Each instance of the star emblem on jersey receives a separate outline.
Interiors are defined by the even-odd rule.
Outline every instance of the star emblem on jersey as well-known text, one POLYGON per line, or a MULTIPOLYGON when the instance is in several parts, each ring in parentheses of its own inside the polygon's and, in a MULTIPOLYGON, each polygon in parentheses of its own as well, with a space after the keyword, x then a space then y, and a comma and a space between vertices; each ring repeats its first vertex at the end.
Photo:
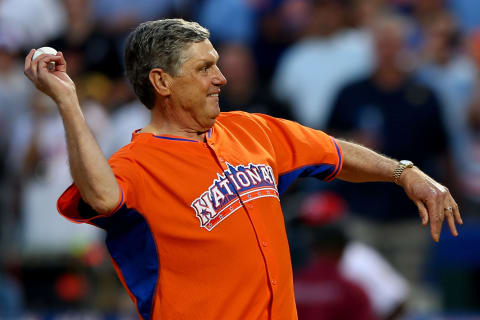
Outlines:
POLYGON ((256 199, 264 197, 273 197, 279 199, 279 195, 273 170, 270 166, 263 164, 254 164, 234 166, 226 162, 228 169, 224 170, 223 173, 218 173, 209 188, 191 203, 191 207, 195 210, 196 216, 200 221, 200 226, 210 231, 222 221, 247 203, 256 199))

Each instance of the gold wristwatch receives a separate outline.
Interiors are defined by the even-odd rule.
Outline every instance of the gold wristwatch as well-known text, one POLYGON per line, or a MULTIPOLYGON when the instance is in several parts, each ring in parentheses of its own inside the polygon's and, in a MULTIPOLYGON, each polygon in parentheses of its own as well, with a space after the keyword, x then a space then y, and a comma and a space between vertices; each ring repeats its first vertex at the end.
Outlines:
POLYGON ((408 160, 403 160, 399 161, 393 173, 393 178, 395 183, 398 184, 400 177, 404 170, 408 168, 412 168, 414 166, 413 162, 412 162, 408 160))

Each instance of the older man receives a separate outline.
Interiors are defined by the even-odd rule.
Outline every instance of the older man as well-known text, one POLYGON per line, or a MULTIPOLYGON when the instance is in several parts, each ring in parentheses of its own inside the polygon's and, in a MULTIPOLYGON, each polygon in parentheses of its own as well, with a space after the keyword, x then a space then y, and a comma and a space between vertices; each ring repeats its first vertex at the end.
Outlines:
POLYGON ((418 206, 423 224, 430 222, 433 239, 438 241, 445 216, 453 234, 457 234, 455 222, 462 223, 457 206, 447 189, 430 178, 410 163, 389 159, 363 147, 333 138, 323 133, 292 122, 263 115, 238 112, 220 113, 218 95, 226 80, 217 66, 218 54, 208 39, 210 33, 198 24, 177 18, 142 23, 129 35, 126 51, 127 74, 140 101, 151 110, 151 123, 133 134, 132 142, 118 151, 107 162, 84 119, 75 92, 75 86, 66 73, 66 62, 61 54, 44 55, 32 62, 33 49, 26 58, 24 71, 37 87, 55 100, 64 123, 74 184, 59 198, 58 211, 73 221, 91 223, 107 230, 107 245, 118 274, 135 303, 141 319, 296 319, 289 249, 278 196, 298 177, 312 176, 329 181, 335 177, 352 182, 375 181, 397 182, 418 206), (56 70, 49 72, 47 66, 50 61, 56 62, 56 70))

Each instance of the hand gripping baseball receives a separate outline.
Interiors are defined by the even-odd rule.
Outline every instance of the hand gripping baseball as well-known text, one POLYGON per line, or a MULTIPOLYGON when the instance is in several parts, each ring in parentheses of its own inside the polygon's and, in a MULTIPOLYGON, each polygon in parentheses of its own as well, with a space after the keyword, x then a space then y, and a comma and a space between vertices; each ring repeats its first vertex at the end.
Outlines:
POLYGON ((26 57, 25 60, 25 65, 24 74, 32 81, 36 88, 48 95, 58 104, 65 99, 71 98, 71 96, 76 94, 75 90, 75 86, 73 82, 66 72, 67 68, 66 60, 61 52, 59 52, 55 55, 49 54, 41 54, 38 58, 31 60, 35 52, 33 48, 26 57), (51 68, 53 61, 55 64, 55 68, 51 68))

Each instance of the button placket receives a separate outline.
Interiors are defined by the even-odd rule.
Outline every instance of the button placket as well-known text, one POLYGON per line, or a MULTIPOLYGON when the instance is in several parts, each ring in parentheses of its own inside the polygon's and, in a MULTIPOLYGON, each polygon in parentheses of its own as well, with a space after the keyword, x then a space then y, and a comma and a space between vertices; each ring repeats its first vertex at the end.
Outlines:
POLYGON ((226 161, 224 157, 221 155, 219 153, 215 147, 215 142, 211 141, 213 142, 208 141, 206 145, 208 149, 208 147, 213 151, 220 166, 223 170, 225 170, 227 169, 226 165, 226 161))
MULTIPOLYGON (((272 245, 270 239, 269 239, 267 230, 264 223, 258 215, 252 214, 252 220, 259 239, 259 247, 265 259, 267 272, 268 281, 269 281, 273 292, 276 292, 279 286, 278 273, 275 271, 278 269, 275 263, 274 253, 272 250, 272 245)), ((246 208, 249 209, 250 203, 246 203, 246 208)))

